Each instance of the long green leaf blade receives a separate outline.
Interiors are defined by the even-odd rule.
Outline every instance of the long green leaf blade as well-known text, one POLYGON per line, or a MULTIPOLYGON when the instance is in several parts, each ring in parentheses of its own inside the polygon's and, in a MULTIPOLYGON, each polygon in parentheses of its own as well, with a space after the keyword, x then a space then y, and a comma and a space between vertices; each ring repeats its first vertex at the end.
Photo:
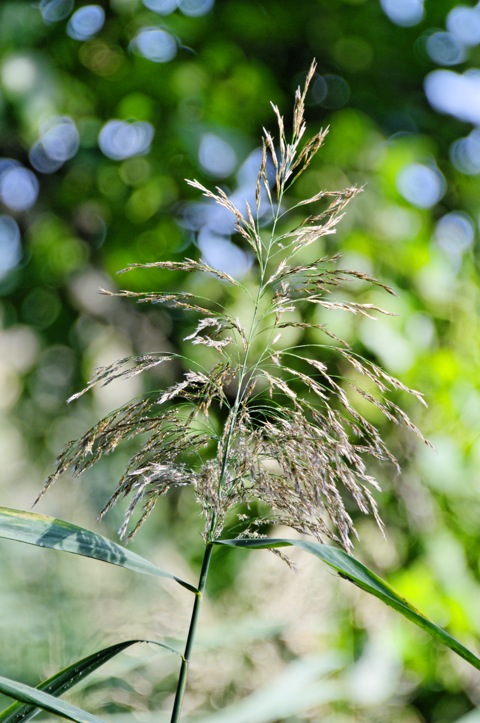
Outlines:
MULTIPOLYGON (((109 647, 96 652, 72 664, 38 685, 35 689, 54 696, 60 696, 113 657, 132 645, 143 642, 152 643, 178 655, 182 655, 177 651, 166 644, 148 640, 129 640, 109 647)), ((40 710, 37 706, 16 702, 0 713, 0 723, 22 723, 34 717, 40 710)))
POLYGON ((197 592, 195 587, 169 573, 162 570, 149 561, 104 537, 68 522, 44 515, 0 507, 0 537, 42 547, 59 550, 95 559, 126 568, 134 572, 173 579, 179 584, 192 592, 197 592))
POLYGON ((6 695, 28 704, 33 704, 44 710, 55 714, 61 717, 80 723, 104 723, 103 720, 63 701, 59 700, 55 697, 37 689, 21 683, 0 676, 0 691, 6 695))
POLYGON ((356 559, 341 550, 331 546, 308 540, 296 540, 281 538, 265 538, 261 539, 244 539, 218 540, 214 543, 234 547, 256 549, 296 546, 316 556, 338 572, 342 577, 346 578, 367 592, 378 598, 427 632, 467 661, 476 668, 480 670, 480 658, 452 636, 423 615, 405 599, 398 594, 392 587, 356 559))

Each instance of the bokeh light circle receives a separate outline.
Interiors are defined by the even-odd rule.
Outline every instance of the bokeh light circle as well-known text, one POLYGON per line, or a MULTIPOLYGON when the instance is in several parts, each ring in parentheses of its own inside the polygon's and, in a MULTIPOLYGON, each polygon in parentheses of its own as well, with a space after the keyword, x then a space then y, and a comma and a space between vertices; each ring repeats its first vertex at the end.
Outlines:
POLYGON ((229 237, 214 232, 207 225, 200 230, 198 237, 198 245, 202 253, 203 260, 214 268, 230 274, 236 278, 242 278, 247 272, 251 266, 253 261, 252 256, 234 244, 229 237))
POLYGON ((461 254, 473 244, 475 233, 475 229, 473 221, 469 215, 460 211, 453 211, 440 218, 436 225, 435 232, 435 239, 439 246, 452 255, 461 254))
POLYGON ((1 81, 5 89, 14 93, 27 93, 31 92, 38 80, 39 75, 37 65, 32 57, 24 55, 10 55, 4 59, 1 69, 1 81))
POLYGON ((192 17, 199 17, 206 14, 213 8, 214 4, 214 0, 179 0, 178 6, 181 12, 185 15, 192 17))
POLYGON ((397 176, 397 187, 402 196, 414 206, 425 209, 433 207, 443 197, 446 187, 444 176, 437 169, 418 163, 414 163, 404 168, 397 176))
POLYGON ((440 65, 454 65, 460 63, 465 59, 466 55, 464 47, 455 35, 449 32, 435 32, 429 36, 426 42, 426 49, 428 54, 432 60, 440 65))
POLYGON ((470 133, 467 137, 459 139, 452 144, 450 148, 450 158, 456 169, 467 175, 475 175, 480 173, 480 130, 476 129, 470 133))
POLYGON ((67 26, 67 34, 73 39, 81 41, 85 41, 89 39, 99 32, 103 26, 105 21, 105 11, 100 5, 88 5, 80 8, 72 15, 67 26))
POLYGON ((177 0, 142 0, 144 6, 156 13, 163 15, 167 15, 170 14, 176 10, 178 6, 177 0))
POLYGON ((50 121, 42 137, 42 143, 49 157, 63 162, 73 157, 77 152, 79 145, 79 134, 75 124, 71 118, 67 117, 57 117, 50 121))
POLYGON ((202 137, 200 144, 198 157, 200 163, 204 170, 215 177, 224 178, 232 174, 238 161, 234 150, 229 143, 217 135, 212 133, 205 133, 202 137))
POLYGON ((469 134, 466 138, 460 138, 450 146, 450 159, 457 170, 469 176, 473 176, 480 172, 480 130, 476 129, 469 134))
POLYGON ((474 8, 458 5, 449 12, 446 23, 447 29, 458 38, 461 43, 468 46, 474 46, 480 43, 480 10, 478 6, 474 8))
POLYGON ((39 172, 45 174, 53 173, 57 171, 62 167, 63 163, 62 161, 56 160, 48 156, 43 146, 41 141, 37 141, 30 150, 29 155, 29 159, 32 166, 39 172))
POLYGON ((123 160, 132 156, 145 154, 149 151, 154 132, 153 126, 149 122, 132 121, 128 122, 119 120, 111 120, 105 124, 100 132, 98 140, 100 148, 105 155, 114 160, 123 160))
POLYGON ((425 93, 430 104, 435 110, 452 115, 460 120, 470 122, 476 125, 480 123, 480 71, 476 69, 467 70, 463 75, 450 70, 439 69, 431 72, 427 75, 424 83, 425 93))
POLYGON ((323 76, 317 75, 315 78, 312 86, 310 99, 312 104, 321 106, 332 110, 343 107, 348 101, 350 96, 350 87, 343 77, 333 74, 327 74, 323 76))
POLYGON ((381 6, 388 18, 397 25, 405 27, 410 27, 419 23, 423 19, 424 11, 423 0, 381 0, 381 6))
POLYGON ((25 168, 18 163, 6 159, 0 163, 0 199, 7 207, 16 212, 25 211, 31 208, 36 201, 39 191, 39 184, 37 178, 33 172, 25 168))
POLYGON ((37 171, 44 173, 52 173, 59 169, 65 161, 73 157, 78 151, 80 140, 78 131, 75 124, 71 118, 67 117, 54 117, 45 124, 42 130, 43 132, 40 139, 32 148, 29 155, 30 162, 37 171))
POLYGON ((39 8, 44 21, 48 23, 54 23, 65 19, 72 11, 74 7, 74 0, 41 0, 39 8))
POLYGON ((0 279, 4 276, 19 263, 21 256, 20 231, 18 225, 14 219, 7 215, 0 215, 0 279))
POLYGON ((174 37, 169 33, 163 30, 152 27, 147 27, 142 29, 132 41, 131 46, 136 52, 145 58, 154 62, 161 63, 169 62, 176 56, 177 50, 177 43, 174 37))

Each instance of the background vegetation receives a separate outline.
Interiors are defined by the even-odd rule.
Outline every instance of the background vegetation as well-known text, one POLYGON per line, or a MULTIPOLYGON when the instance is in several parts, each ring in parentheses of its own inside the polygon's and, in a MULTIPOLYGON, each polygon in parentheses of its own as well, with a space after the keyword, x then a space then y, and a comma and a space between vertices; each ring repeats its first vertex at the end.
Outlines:
MULTIPOLYGON (((191 328, 180 314, 164 309, 147 309, 98 295, 97 287, 115 288, 115 271, 131 263, 202 256, 240 274, 249 256, 231 240, 228 219, 214 214, 184 182, 186 176, 241 196, 251 193, 262 126, 274 129, 270 99, 285 113, 314 56, 319 64, 306 112, 311 132, 330 124, 326 145, 294 191, 301 195, 366 183, 325 250, 342 252, 345 266, 373 274, 396 289, 397 299, 380 298, 398 317, 353 323, 338 313, 334 328, 359 351, 425 394, 430 408, 408 410, 436 449, 433 453, 404 432, 383 428, 404 470, 400 477, 387 467, 378 473, 384 491, 377 498, 388 531, 385 542, 371 520, 356 520, 361 536, 355 553, 451 633, 477 651, 480 631, 479 601, 480 498, 478 486, 480 402, 478 364, 478 242, 480 150, 477 65, 480 59, 480 9, 444 0, 422 6, 421 0, 304 0, 109 0, 94 6, 72 0, 43 0, 38 4, 4 1, 0 7, 0 413, 1 505, 28 509, 64 443, 82 433, 102 415, 142 390, 136 378, 95 390, 67 408, 64 400, 82 387, 94 368, 132 353, 180 348, 191 328)), ((220 551, 214 568, 186 704, 192 721, 391 721, 413 723, 480 720, 479 674, 383 606, 301 556, 296 575, 272 555, 220 551)), ((119 637, 183 638, 191 600, 185 592, 98 565, 4 542, 0 562, 0 632, 3 675, 32 683, 119 637)), ((154 650, 138 648, 111 663, 71 698, 112 721, 155 720, 171 705, 177 662, 154 650)), ((196 579, 201 522, 189 493, 167 497, 150 519, 133 548, 186 579, 196 579)), ((115 537, 122 513, 112 511, 102 524, 94 522, 129 451, 121 449, 78 483, 64 478, 42 501, 38 509, 115 537)), ((122 278, 122 287, 137 290, 188 287, 193 278, 143 273, 122 278)), ((214 281, 204 291, 212 297, 221 292, 214 281)), ((172 382, 159 374, 150 381, 158 386, 172 382)))

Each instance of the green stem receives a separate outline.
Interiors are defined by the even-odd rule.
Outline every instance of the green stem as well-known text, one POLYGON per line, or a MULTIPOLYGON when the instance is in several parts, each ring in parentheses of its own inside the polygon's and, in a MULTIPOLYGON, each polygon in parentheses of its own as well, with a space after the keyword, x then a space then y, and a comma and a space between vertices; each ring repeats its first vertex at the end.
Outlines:
POLYGON ((187 680, 188 668, 191 657, 198 619, 208 574, 209 566, 213 550, 213 543, 207 542, 205 550, 199 580, 198 589, 193 607, 190 624, 178 680, 174 704, 171 719, 171 723, 177 723, 180 719, 181 708, 187 680))
MULTIPOLYGON (((188 668, 191 656, 200 609, 207 578, 213 547, 212 539, 216 528, 216 521, 215 516, 212 523, 210 540, 206 545, 195 602, 193 607, 188 635, 182 660, 171 719, 171 723, 176 723, 180 720, 181 708, 187 680, 188 668)), ((241 370, 239 376, 238 388, 227 434, 220 475, 219 486, 221 488, 225 479, 229 456, 231 441, 239 408, 241 403, 243 382, 247 373, 250 348, 251 341, 255 334, 259 304, 265 289, 265 276, 274 238, 282 196, 282 191, 279 196, 278 208, 273 224, 272 232, 265 256, 264 262, 261 266, 261 276, 250 328, 247 339, 247 345, 241 370)))

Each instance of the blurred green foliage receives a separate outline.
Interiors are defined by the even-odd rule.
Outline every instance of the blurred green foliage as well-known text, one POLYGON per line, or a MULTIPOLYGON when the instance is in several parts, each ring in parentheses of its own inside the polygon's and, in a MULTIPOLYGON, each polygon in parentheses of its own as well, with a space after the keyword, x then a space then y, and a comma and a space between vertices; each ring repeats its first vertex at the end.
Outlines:
MULTIPOLYGON (((28 509, 63 444, 143 388, 136 379, 98 390, 67 408, 65 399, 80 388, 95 367, 129 354, 180 348, 191 323, 178 312, 119 303, 96 293, 99 286, 152 290, 201 282, 175 274, 135 272, 117 281, 115 273, 128 264, 217 253, 235 265, 244 257, 230 247, 225 231, 199 251, 199 214, 208 213, 184 178, 220 185, 230 193, 244 192, 245 160, 258 148, 262 126, 274 128, 270 99, 285 113, 314 56, 319 65, 306 112, 310 127, 331 126, 324 149, 294 190, 298 197, 354 184, 367 185, 323 250, 343 253, 343 265, 372 273, 398 292, 394 300, 371 296, 398 316, 352 323, 340 313, 328 314, 329 323, 359 351, 425 394, 430 408, 407 410, 436 447, 432 452, 399 430, 383 430, 404 469, 399 478, 386 468, 378 472, 383 489, 378 502, 388 530, 385 542, 369 520, 356 521, 362 536, 355 552, 430 616, 477 651, 480 632, 479 600, 480 498, 478 482, 480 421, 478 235, 480 207, 479 154, 473 119, 435 111, 426 95, 425 79, 441 67, 459 75, 478 66, 480 37, 465 41, 458 27, 475 29, 475 21, 459 26, 452 0, 424 4, 366 0, 229 0, 203 1, 98 0, 105 20, 96 32, 75 37, 73 18, 86 2, 3 0, 0 6, 0 444, 2 505, 28 509), (115 120, 124 134, 107 136, 108 123, 115 120)), ((259 687, 273 711, 260 720, 438 723, 461 720, 480 705, 479 675, 378 604, 299 558, 297 577, 272 556, 219 551, 201 638, 191 676, 190 713, 216 720, 213 710, 235 705, 259 687), (289 682, 295 704, 284 717, 273 707, 275 679, 289 682), (305 673, 292 668, 299 657, 311 662, 305 673), (334 672, 322 680, 321 665, 334 672)), ((132 582, 126 573, 100 570, 86 562, 59 561, 38 550, 17 551, 5 543, 0 560, 0 634, 4 675, 32 683, 109 641, 112 630, 133 637, 184 636, 189 599, 149 581, 132 582)), ((98 675, 108 687, 84 686, 80 701, 105 716, 127 710, 168 710, 176 666, 136 650, 98 675)), ((182 576, 196 576, 200 522, 188 493, 165 499, 136 543, 139 551, 182 576)), ((126 452, 121 450, 77 485, 66 480, 42 502, 40 510, 91 527, 122 467, 126 452)), ((113 537, 120 518, 114 511, 97 530, 113 537)), ((209 281, 204 294, 212 298, 225 291, 209 281)), ((150 381, 156 387, 173 381, 160 375, 150 381)), ((254 720, 239 713, 232 709, 229 720, 254 720)))

